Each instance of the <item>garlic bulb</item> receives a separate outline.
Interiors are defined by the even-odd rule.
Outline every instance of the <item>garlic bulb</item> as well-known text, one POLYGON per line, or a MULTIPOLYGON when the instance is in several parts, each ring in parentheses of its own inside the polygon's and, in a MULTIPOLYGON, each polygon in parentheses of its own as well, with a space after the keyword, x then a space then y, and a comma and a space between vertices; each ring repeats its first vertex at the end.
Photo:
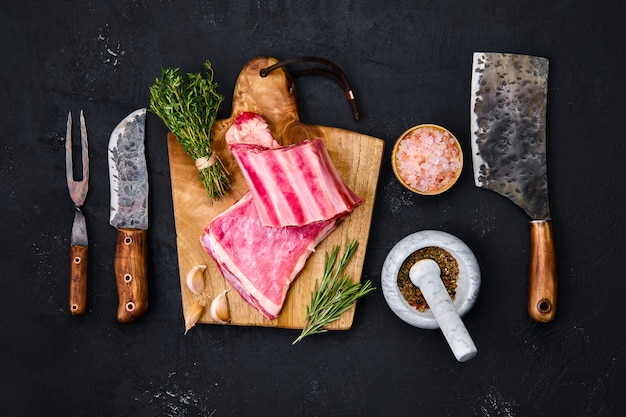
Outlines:
POLYGON ((189 270, 186 276, 186 284, 190 291, 195 294, 200 294, 204 291, 205 285, 204 275, 203 274, 207 267, 206 265, 200 264, 196 265, 189 270))
POLYGON ((231 318, 229 302, 226 294, 230 290, 225 290, 213 299, 210 306, 209 312, 212 319, 216 322, 220 324, 226 324, 230 322, 231 318))
POLYGON ((188 308, 185 317, 185 336, 189 330, 194 327, 202 315, 204 311, 206 305, 206 301, 202 298, 188 308))

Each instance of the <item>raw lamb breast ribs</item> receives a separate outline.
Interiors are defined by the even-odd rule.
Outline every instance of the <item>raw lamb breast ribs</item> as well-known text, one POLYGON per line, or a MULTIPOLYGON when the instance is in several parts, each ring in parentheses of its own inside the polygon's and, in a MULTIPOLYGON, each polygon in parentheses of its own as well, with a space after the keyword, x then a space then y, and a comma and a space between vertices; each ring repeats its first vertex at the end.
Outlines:
POLYGON ((235 144, 229 147, 240 167, 255 201, 262 225, 271 227, 301 226, 346 215, 364 201, 345 185, 332 162, 322 139, 315 139, 280 148, 265 148, 257 145, 235 144))
POLYGON ((317 245, 333 231, 341 220, 364 201, 346 186, 333 164, 321 139, 309 140, 282 148, 274 139, 264 119, 259 114, 244 112, 236 118, 226 134, 226 140, 242 171, 250 191, 231 207, 216 217, 205 229, 205 235, 201 237, 201 243, 214 260, 224 276, 246 301, 271 320, 279 315, 291 284, 296 278, 317 245))
POLYGON ((291 284, 303 267, 316 246, 336 228, 337 220, 333 219, 314 223, 299 227, 274 228, 263 226, 259 219, 252 195, 248 193, 229 209, 217 217, 205 229, 206 234, 201 238, 202 245, 213 258, 224 276, 246 301, 271 320, 279 315, 291 284))

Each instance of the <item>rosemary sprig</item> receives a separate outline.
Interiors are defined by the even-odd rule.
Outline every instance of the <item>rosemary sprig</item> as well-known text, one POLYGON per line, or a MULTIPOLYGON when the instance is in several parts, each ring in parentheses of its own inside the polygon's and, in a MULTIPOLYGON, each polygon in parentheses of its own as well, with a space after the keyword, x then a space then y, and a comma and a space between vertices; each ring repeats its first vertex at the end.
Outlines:
POLYGON ((177 138, 188 155, 193 158, 199 168, 200 179, 210 199, 220 199, 229 191, 230 183, 227 172, 218 157, 213 151, 213 140, 211 132, 219 107, 224 97, 217 92, 218 84, 213 81, 213 72, 210 61, 205 61, 204 66, 207 70, 205 76, 201 73, 190 73, 185 77, 180 74, 178 69, 166 68, 162 70, 161 79, 157 78, 150 88, 150 111, 157 115, 162 119, 166 126, 177 138))
POLYGON ((330 253, 326 252, 324 272, 321 282, 317 281, 308 306, 307 305, 306 323, 300 335, 292 344, 295 344, 307 336, 328 331, 323 327, 336 320, 355 303, 355 301, 375 289, 369 280, 363 284, 359 282, 354 282, 350 276, 343 272, 358 247, 358 243, 355 239, 347 243, 344 252, 337 265, 337 259, 340 247, 336 245, 330 253))

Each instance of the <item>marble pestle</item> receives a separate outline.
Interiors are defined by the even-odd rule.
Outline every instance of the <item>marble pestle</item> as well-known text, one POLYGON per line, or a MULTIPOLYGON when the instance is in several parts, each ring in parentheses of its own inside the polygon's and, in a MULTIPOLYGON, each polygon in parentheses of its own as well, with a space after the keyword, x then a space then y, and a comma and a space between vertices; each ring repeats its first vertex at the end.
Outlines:
POLYGON ((464 362, 474 357, 477 353, 477 349, 463 322, 460 317, 441 279, 441 272, 437 263, 431 259, 424 259, 415 263, 411 268, 409 273, 409 277, 412 283, 420 289, 456 359, 460 362, 464 362))

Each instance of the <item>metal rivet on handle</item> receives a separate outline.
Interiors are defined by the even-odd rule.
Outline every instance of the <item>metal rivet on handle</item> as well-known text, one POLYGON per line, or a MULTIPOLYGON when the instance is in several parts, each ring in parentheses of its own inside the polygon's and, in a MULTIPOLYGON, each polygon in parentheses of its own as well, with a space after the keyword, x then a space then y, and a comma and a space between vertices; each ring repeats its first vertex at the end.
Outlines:
POLYGON ((124 276, 124 280, 126 283, 130 283, 132 280, 132 275, 130 274, 125 274, 124 276))
POLYGON ((132 242, 132 238, 130 236, 126 236, 124 239, 124 243, 127 245, 131 244, 132 242))
POLYGON ((128 312, 132 312, 135 308, 135 304, 132 302, 128 302, 125 307, 128 312))
POLYGON ((544 314, 548 313, 552 308, 552 306, 549 300, 545 299, 542 299, 537 305, 538 311, 544 314))

